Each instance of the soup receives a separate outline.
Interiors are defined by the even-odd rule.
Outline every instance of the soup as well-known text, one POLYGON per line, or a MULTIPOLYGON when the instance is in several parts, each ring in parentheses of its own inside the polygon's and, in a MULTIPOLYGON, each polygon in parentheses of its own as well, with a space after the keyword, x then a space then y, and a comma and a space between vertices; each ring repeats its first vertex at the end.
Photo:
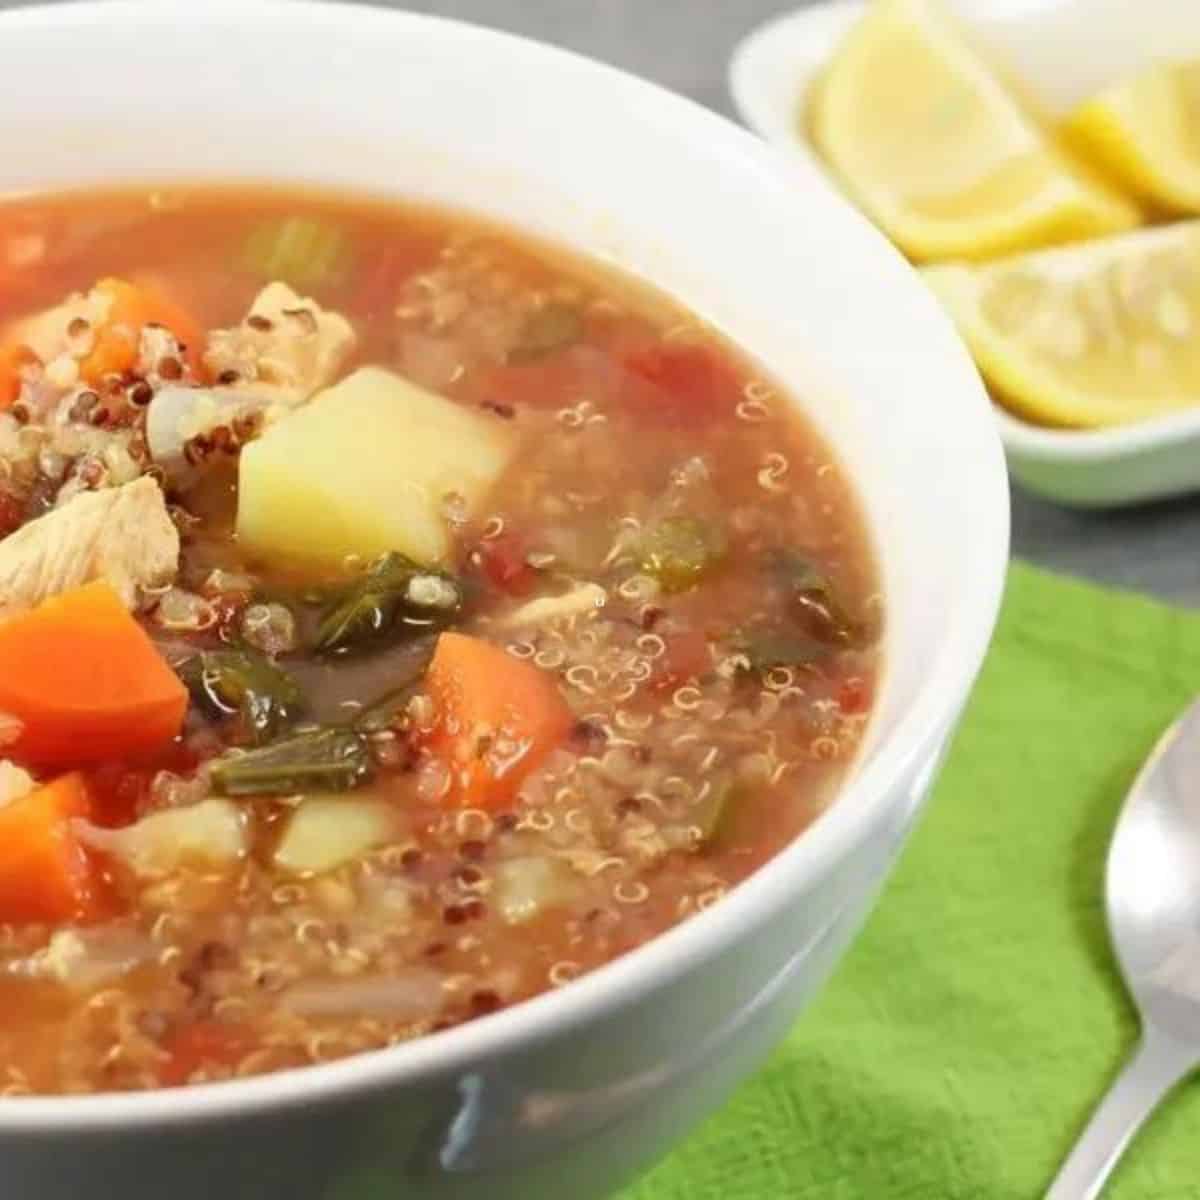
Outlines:
POLYGON ((475 1019, 577 978, 712 905, 802 831, 829 802, 864 733, 876 680, 882 612, 864 527, 839 463, 776 388, 702 322, 635 281, 464 215, 289 190, 197 188, 25 198, 0 205, 0 1086, 7 1095, 145 1089, 271 1072, 383 1047, 475 1019))

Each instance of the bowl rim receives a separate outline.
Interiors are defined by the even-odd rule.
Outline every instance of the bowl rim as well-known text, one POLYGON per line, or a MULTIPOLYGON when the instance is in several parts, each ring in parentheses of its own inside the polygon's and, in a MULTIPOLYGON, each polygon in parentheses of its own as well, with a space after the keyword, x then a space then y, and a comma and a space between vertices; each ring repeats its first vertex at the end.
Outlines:
MULTIPOLYGON (((806 93, 831 55, 838 40, 866 9, 866 0, 820 0, 807 6, 771 17, 747 33, 732 50, 727 67, 727 85, 735 110, 748 127, 786 154, 799 157, 826 177, 835 188, 840 187, 803 135, 797 131, 796 113, 782 111, 760 85, 762 66, 786 51, 795 59, 794 81, 798 98, 806 93)), ((993 410, 1002 442, 1011 452, 1030 462, 1069 465, 1115 462, 1200 439, 1200 409, 1167 412, 1125 424, 1093 429, 1041 426, 996 403, 993 410)))
MULTIPOLYGON (((1007 480, 1001 448, 984 389, 960 342, 946 337, 964 388, 952 418, 972 455, 971 485, 963 499, 977 530, 961 592, 922 684, 892 733, 846 783, 839 798, 814 825, 715 906, 558 991, 543 994, 476 1021, 392 1047, 318 1065, 236 1080, 134 1093, 10 1097, 0 1108, 0 1132, 99 1131, 143 1125, 170 1127, 347 1100, 479 1065, 540 1044, 666 985, 717 954, 782 907, 823 864, 839 863, 888 819, 900 784, 933 758, 948 736, 981 664, 999 609, 1007 563, 1009 514, 1007 480)), ((175 0, 179 20, 196 24, 252 19, 286 4, 289 17, 384 26, 493 46, 514 59, 555 62, 638 93, 640 104, 727 148, 754 173, 790 185, 823 186, 817 175, 803 175, 761 139, 700 104, 612 66, 548 44, 466 22, 356 3, 333 3, 328 0, 211 0, 202 7, 175 0)), ((78 0, 74 4, 13 8, 0 12, 0 35, 40 29, 85 30, 94 23, 141 22, 147 16, 143 0, 78 0)), ((949 333, 949 322, 913 274, 911 304, 925 303, 928 321, 949 333)), ((900 256, 870 225, 843 206, 862 237, 874 241, 873 253, 900 256)))

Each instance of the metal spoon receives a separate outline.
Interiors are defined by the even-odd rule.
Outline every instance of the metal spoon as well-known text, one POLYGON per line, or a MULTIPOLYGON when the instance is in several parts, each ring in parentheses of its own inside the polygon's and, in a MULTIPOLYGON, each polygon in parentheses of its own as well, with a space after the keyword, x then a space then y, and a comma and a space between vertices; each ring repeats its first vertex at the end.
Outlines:
POLYGON ((1129 989, 1141 1014, 1142 1037, 1134 1054, 1110 1088, 1047 1193, 1046 1200, 1094 1200, 1127 1145, 1164 1096, 1200 1063, 1200 701, 1195 701, 1164 734, 1134 782, 1117 825, 1109 851, 1106 875, 1106 900, 1110 937, 1129 989))

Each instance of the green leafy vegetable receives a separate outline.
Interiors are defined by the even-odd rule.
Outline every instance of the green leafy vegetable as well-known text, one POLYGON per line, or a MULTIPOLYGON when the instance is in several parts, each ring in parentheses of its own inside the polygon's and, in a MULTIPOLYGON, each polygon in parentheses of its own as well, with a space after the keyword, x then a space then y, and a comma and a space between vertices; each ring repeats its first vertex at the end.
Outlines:
POLYGON ((293 678, 262 655, 243 648, 201 652, 184 663, 179 670, 180 676, 198 703, 213 716, 237 718, 241 740, 260 746, 285 730, 297 719, 304 707, 305 697, 293 678))
POLYGON ((349 790, 369 776, 372 762, 364 739, 351 729, 323 728, 298 734, 252 751, 221 757, 212 768, 211 779, 215 792, 231 796, 281 794, 318 791, 332 792, 349 790))
POLYGON ((314 649, 326 653, 345 653, 397 635, 434 631, 451 623, 461 610, 463 603, 463 589, 452 576, 422 568, 404 556, 393 552, 382 557, 358 580, 332 602, 323 614, 316 633, 314 649))
POLYGON ((819 641, 832 645, 857 646, 869 641, 869 632, 863 623, 855 621, 846 610, 829 579, 808 557, 791 550, 782 550, 773 555, 769 561, 769 571, 789 590, 792 613, 806 631, 819 641))
POLYGON ((765 671, 775 667, 801 667, 816 664, 829 656, 831 649, 828 645, 802 633, 787 629, 765 628, 739 631, 732 640, 735 651, 747 658, 750 670, 765 671))
POLYGON ((297 288, 306 289, 338 282, 346 276, 350 263, 349 241, 343 229, 319 219, 303 217, 267 221, 252 230, 245 244, 242 257, 244 266, 264 279, 281 280, 297 288))
POLYGON ((402 722, 403 715, 409 703, 419 690, 421 681, 417 680, 396 688, 358 712, 353 722, 353 729, 364 735, 368 735, 398 728, 402 722))
POLYGON ((582 333, 583 323, 578 309, 570 305, 551 303, 536 310, 526 319, 515 346, 508 353, 509 362, 520 363, 534 361, 557 351, 577 341, 582 333))
POLYGON ((666 593, 683 592, 693 587, 719 564, 727 552, 727 543, 723 530, 711 523, 688 516, 671 516, 661 520, 644 530, 638 543, 637 550, 640 569, 657 580, 666 593))
POLYGON ((711 848, 727 838, 733 818, 741 801, 740 788, 732 778, 726 776, 715 781, 691 815, 691 822, 699 829, 702 848, 711 848))

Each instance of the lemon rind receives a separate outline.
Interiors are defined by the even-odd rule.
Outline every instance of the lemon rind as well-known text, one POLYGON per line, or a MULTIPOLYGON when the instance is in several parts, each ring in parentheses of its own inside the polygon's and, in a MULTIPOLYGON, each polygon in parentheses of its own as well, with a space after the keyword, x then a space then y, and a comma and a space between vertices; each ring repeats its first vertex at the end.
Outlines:
POLYGON ((1200 214, 1200 163, 1194 163, 1179 151, 1172 139, 1163 137, 1140 116, 1136 86, 1129 85, 1112 93, 1102 95, 1080 105, 1067 119, 1063 128, 1066 140, 1095 161, 1113 178, 1142 200, 1177 214, 1200 214))
POLYGON ((874 6, 846 38, 836 56, 817 81, 809 103, 808 124, 812 140, 836 172, 845 191, 914 261, 923 262, 949 258, 975 261, 1083 237, 1095 237, 1130 229, 1139 224, 1140 215, 1133 204, 1080 171, 1051 140, 971 47, 957 37, 951 25, 935 19, 930 4, 916 0, 884 0, 874 6), (1041 140, 1049 161, 1059 172, 1057 189, 1041 191, 1020 207, 969 221, 935 220, 918 216, 887 195, 886 186, 872 186, 851 143, 838 134, 851 124, 849 117, 862 78, 861 59, 871 38, 885 35, 887 22, 905 21, 920 28, 920 34, 953 70, 984 91, 989 107, 1012 127, 1015 137, 1026 133, 1034 145, 1041 140), (881 34, 867 24, 874 20, 885 31, 881 34))
POLYGON ((995 264, 982 270, 965 264, 948 264, 924 269, 922 276, 951 316, 997 402, 1019 416, 1041 426, 1082 429, 1108 428, 1141 422, 1149 418, 1200 406, 1200 395, 1183 393, 1169 395, 1159 394, 1139 405, 1132 404, 1129 398, 1082 390, 1064 381, 1058 373, 1024 349, 1021 341, 1000 333, 981 313, 980 298, 987 283, 983 273, 995 271, 995 264))

